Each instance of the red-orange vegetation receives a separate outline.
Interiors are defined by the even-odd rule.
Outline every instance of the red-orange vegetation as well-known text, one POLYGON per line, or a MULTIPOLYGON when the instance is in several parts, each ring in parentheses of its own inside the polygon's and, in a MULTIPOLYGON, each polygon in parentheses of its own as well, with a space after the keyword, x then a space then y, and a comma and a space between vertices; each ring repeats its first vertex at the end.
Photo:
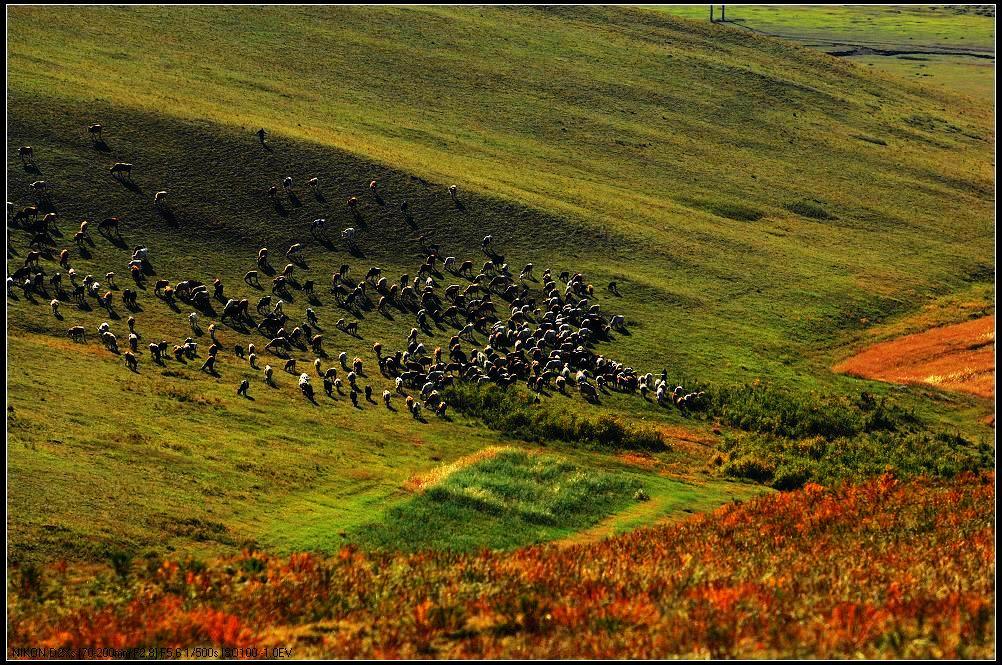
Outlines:
POLYGON ((598 542, 568 547, 536 546, 507 552, 386 554, 365 553, 349 545, 330 558, 301 553, 284 559, 253 551, 205 565, 170 561, 148 568, 137 564, 126 581, 109 573, 84 577, 63 566, 44 569, 38 589, 14 584, 8 603, 11 646, 180 646, 293 647, 295 656, 348 658, 469 657, 501 658, 840 657, 991 658, 994 654, 994 473, 946 480, 920 479, 903 482, 890 475, 835 489, 810 484, 797 492, 773 494, 681 522, 646 528, 598 542))

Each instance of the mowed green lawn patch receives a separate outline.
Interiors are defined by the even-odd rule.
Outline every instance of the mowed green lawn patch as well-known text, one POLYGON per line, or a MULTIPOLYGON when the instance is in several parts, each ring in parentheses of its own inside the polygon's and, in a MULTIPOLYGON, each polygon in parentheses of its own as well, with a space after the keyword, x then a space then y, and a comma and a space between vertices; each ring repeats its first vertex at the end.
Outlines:
MULTIPOLYGON (((361 526, 349 533, 348 538, 364 545, 397 550, 444 549, 466 551, 482 548, 505 548, 560 538, 594 525, 609 516, 637 503, 656 500, 655 511, 645 519, 650 522, 663 515, 674 498, 691 511, 703 494, 713 494, 711 502, 725 502, 721 488, 692 491, 694 487, 682 482, 608 465, 598 467, 586 464, 581 457, 569 458, 557 454, 508 449, 452 472, 386 511, 378 521, 361 526)), ((736 484, 729 489, 745 495, 736 484)))

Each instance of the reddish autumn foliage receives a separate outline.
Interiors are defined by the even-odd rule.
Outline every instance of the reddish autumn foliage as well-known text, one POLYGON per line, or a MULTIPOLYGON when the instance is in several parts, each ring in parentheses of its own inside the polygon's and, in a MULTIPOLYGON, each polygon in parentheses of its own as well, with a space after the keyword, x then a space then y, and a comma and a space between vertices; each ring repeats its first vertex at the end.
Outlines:
POLYGON ((859 485, 828 490, 813 484, 795 492, 775 494, 673 525, 644 529, 596 543, 565 548, 533 547, 501 553, 384 555, 363 553, 349 546, 330 559, 301 553, 284 559, 253 552, 205 566, 168 562, 153 571, 133 572, 127 582, 108 575, 82 579, 64 568, 46 570, 34 595, 13 591, 8 602, 10 646, 293 646, 295 656, 376 657, 654 658, 671 656, 712 657, 992 657, 994 653, 994 474, 945 480, 920 479, 902 483, 888 474, 859 485))

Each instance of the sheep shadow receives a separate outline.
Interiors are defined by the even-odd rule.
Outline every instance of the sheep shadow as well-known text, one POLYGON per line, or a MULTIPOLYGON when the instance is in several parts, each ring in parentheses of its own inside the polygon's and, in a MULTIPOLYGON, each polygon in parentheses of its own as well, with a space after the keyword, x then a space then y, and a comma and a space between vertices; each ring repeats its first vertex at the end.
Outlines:
POLYGON ((336 247, 332 241, 328 238, 324 236, 313 236, 321 246, 329 251, 336 251, 336 247))
POLYGON ((127 189, 132 192, 137 194, 142 195, 144 191, 140 185, 130 178, 114 178, 117 180, 127 189))
POLYGON ((82 259, 89 260, 92 256, 89 250, 84 246, 80 244, 79 249, 80 255, 82 259))
POLYGON ((377 203, 378 205, 383 206, 385 205, 385 201, 379 193, 374 193, 374 199, 377 203))
POLYGON ((323 193, 318 190, 314 192, 314 196, 317 201, 321 203, 325 203, 327 202, 327 198, 325 197, 323 193))
POLYGON ((275 210, 276 214, 282 217, 287 217, 289 214, 288 210, 285 207, 278 199, 273 199, 273 206, 275 210))
MULTIPOLYGON (((266 263, 262 264, 259 264, 259 268, 266 276, 271 277, 275 276, 277 272, 275 268, 270 265, 270 263, 266 263)), ((262 288, 259 284, 258 288, 262 288)))
POLYGON ((359 259, 366 259, 367 257, 365 253, 358 247, 354 245, 348 248, 348 253, 352 256, 359 259))
POLYGON ((168 207, 162 207, 157 210, 159 217, 164 220, 167 224, 173 228, 178 228, 180 224, 174 210, 168 207))
POLYGON ((464 212, 466 211, 466 207, 462 201, 458 197, 453 199, 454 207, 458 210, 464 212))
POLYGON ((22 166, 24 171, 31 174, 38 175, 42 175, 42 172, 38 166, 33 161, 31 162, 23 163, 22 166))
MULTIPOLYGON (((323 306, 323 302, 319 299, 315 293, 308 294, 308 301, 311 305, 318 306, 323 306)), ((316 327, 320 330, 319 326, 316 327)))
POLYGON ((383 309, 385 310, 380 310, 379 312, 383 317, 389 321, 395 321, 395 317, 387 310, 383 309))
POLYGON ((96 151, 107 153, 111 152, 110 146, 106 143, 104 139, 98 139, 93 142, 93 147, 96 151))
POLYGON ((292 191, 289 191, 288 194, 289 201, 292 206, 293 207, 297 208, 302 206, 302 203, 298 196, 292 191))
POLYGON ((250 401, 255 401, 255 399, 251 396, 247 394, 243 394, 242 396, 246 399, 250 401))
POLYGON ((101 235, 106 238, 111 245, 119 249, 127 249, 128 247, 124 239, 119 235, 114 235, 106 234, 102 233, 101 235))

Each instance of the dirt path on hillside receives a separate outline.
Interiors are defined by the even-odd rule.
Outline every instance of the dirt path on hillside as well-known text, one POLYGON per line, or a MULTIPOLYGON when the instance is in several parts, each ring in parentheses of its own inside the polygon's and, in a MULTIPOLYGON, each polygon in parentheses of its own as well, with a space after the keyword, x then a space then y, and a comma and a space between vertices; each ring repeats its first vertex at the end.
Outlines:
MULTIPOLYGON (((645 524, 649 525, 672 519, 668 516, 664 516, 658 519, 651 519, 664 508, 665 499, 654 497, 647 501, 639 502, 622 511, 609 516, 593 526, 552 542, 559 546, 569 546, 597 542, 616 533, 619 525, 643 520, 645 524)), ((687 512, 682 515, 687 516, 687 512)))
POLYGON ((835 366, 834 371, 860 377, 898 383, 920 383, 990 398, 994 398, 994 352, 995 348, 994 315, 962 323, 940 327, 876 344, 835 366))

